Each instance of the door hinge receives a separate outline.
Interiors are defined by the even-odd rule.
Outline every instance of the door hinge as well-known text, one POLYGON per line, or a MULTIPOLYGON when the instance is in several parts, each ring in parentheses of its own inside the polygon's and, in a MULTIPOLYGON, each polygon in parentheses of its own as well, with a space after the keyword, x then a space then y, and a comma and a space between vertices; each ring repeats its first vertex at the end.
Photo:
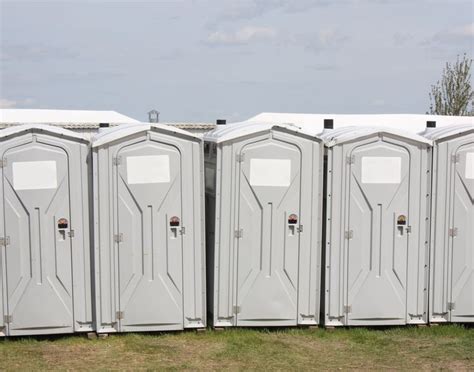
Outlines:
POLYGON ((10 237, 8 236, 6 237, 0 237, 0 246, 5 246, 5 247, 9 245, 10 243, 10 237))
POLYGON ((124 312, 122 311, 117 311, 116 314, 116 318, 117 320, 121 320, 124 319, 124 312))
POLYGON ((0 161, 0 168, 3 168, 7 166, 7 159, 5 158, 1 160, 0 161))
POLYGON ((344 313, 348 314, 352 312, 352 306, 350 305, 345 305, 343 309, 344 311, 344 313))
POLYGON ((355 162, 355 156, 353 155, 349 155, 351 156, 347 156, 346 159, 346 163, 349 164, 354 164, 355 162))
POLYGON ((74 230, 70 230, 68 233, 68 235, 70 238, 74 238, 75 236, 75 232, 74 230))
POLYGON ((12 323, 13 321, 13 316, 11 315, 5 315, 4 318, 4 323, 12 323))
POLYGON ((235 238, 242 238, 243 236, 243 229, 238 229, 240 230, 235 230, 234 235, 235 238))
POLYGON ((460 162, 460 154, 456 154, 451 156, 451 160, 453 163, 457 163, 460 162))
POLYGON ((303 225, 299 225, 298 229, 297 227, 297 232, 300 233, 304 232, 303 231, 303 225))
POLYGON ((345 239, 352 239, 353 237, 353 230, 348 230, 350 231, 347 231, 344 233, 345 239))
POLYGON ((448 233, 448 234, 450 237, 454 237, 458 235, 458 228, 449 228, 448 233))
POLYGON ((408 225, 406 228, 406 232, 409 233, 413 232, 412 231, 412 229, 411 225, 408 225))
POLYGON ((234 314, 237 314, 241 312, 241 307, 239 306, 234 306, 233 309, 234 314))
POLYGON ((455 303, 453 302, 448 302, 447 305, 447 309, 450 311, 455 309, 455 303))
POLYGON ((121 163, 121 156, 117 156, 119 157, 113 157, 113 165, 120 165, 121 163))
POLYGON ((239 162, 243 162, 245 159, 245 155, 244 153, 242 154, 237 154, 236 157, 236 161, 239 162))
POLYGON ((114 242, 119 243, 119 242, 123 242, 123 233, 118 233, 120 234, 115 234, 114 237, 114 242))

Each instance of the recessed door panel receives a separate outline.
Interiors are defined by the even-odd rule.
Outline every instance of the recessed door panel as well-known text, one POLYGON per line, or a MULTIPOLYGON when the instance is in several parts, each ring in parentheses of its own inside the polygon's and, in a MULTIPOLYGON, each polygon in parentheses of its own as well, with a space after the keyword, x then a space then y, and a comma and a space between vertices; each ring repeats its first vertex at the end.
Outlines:
POLYGON ((455 232, 451 238, 452 252, 451 297, 451 301, 454 305, 451 315, 452 320, 461 321, 474 321, 474 227, 474 144, 470 143, 460 147, 457 152, 459 162, 456 162, 454 178, 454 188, 453 203, 454 207, 453 216, 453 223, 450 230, 455 232))
POLYGON ((237 325, 242 325, 265 322, 286 325, 296 324, 297 319, 298 257, 299 251, 300 211, 301 153, 295 145, 273 139, 246 145, 241 151, 240 156, 243 160, 240 164, 240 192, 238 200, 238 226, 236 233, 238 248, 237 281, 237 325))
POLYGON ((347 303, 348 323, 367 322, 383 320, 394 322, 405 322, 406 312, 407 258, 409 219, 408 213, 409 181, 409 154, 403 147, 379 141, 358 147, 353 150, 349 167, 350 178, 348 227, 345 233, 347 252, 347 303))
POLYGON ((7 308, 10 334, 57 332, 71 332, 73 325, 72 291, 71 242, 69 235, 70 227, 68 157, 65 151, 57 147, 37 142, 33 142, 8 150, 4 155, 7 165, 4 169, 3 187, 4 191, 5 235, 9 240, 6 250, 7 308))
POLYGON ((122 330, 139 330, 166 327, 182 327, 183 321, 182 286, 182 223, 180 155, 179 151, 171 146, 154 142, 142 142, 124 148, 117 153, 120 159, 117 174, 118 231, 115 237, 118 248, 119 302, 121 317, 120 325, 122 330))

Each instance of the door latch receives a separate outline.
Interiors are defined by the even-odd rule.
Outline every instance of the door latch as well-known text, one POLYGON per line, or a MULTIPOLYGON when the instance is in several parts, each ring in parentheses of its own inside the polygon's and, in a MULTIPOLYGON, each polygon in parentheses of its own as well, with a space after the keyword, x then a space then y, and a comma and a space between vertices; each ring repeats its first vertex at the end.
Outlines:
POLYGON ((448 234, 450 237, 454 237, 458 235, 458 229, 456 228, 449 228, 448 234))
POLYGON ((0 246, 5 246, 5 247, 9 245, 10 243, 10 237, 8 236, 6 237, 0 237, 0 246))

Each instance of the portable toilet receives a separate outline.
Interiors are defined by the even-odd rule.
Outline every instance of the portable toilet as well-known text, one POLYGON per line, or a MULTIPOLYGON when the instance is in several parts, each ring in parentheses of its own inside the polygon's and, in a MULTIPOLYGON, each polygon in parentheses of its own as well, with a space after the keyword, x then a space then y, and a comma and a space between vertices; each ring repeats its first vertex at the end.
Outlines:
POLYGON ((325 293, 325 326, 423 324, 427 322, 428 296, 429 214, 430 202, 430 167, 431 141, 418 135, 388 128, 360 127, 346 127, 327 132, 322 136, 327 148, 326 234, 324 251, 325 259, 324 289, 325 293))
POLYGON ((430 299, 430 322, 474 322, 474 142, 474 124, 469 125, 459 125, 429 130, 424 135, 433 141, 433 162, 431 258, 430 299))
POLYGON ((92 146, 93 161, 94 207, 95 310, 98 333, 175 330, 204 327, 206 323, 205 314, 204 192, 202 139, 182 130, 159 124, 134 124, 105 130, 94 138, 92 146))
POLYGON ((212 315, 213 327, 246 326, 280 326, 317 325, 319 321, 321 229, 322 219, 323 142, 312 134, 292 125, 264 125, 244 123, 219 127, 205 135, 206 210, 208 275, 208 307, 212 315))
POLYGON ((6 336, 52 334, 92 331, 91 276, 89 223, 89 181, 88 166, 89 142, 80 134, 61 128, 37 124, 11 127, 0 131, 0 145, 2 180, 0 184, 0 208, 1 212, 0 233, 0 289, 0 334, 6 336))

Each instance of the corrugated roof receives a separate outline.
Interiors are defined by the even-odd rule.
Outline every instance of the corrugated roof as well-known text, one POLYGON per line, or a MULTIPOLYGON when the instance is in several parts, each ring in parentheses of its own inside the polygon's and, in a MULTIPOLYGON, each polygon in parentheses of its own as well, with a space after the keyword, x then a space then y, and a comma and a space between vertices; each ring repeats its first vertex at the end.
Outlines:
POLYGON ((31 124, 40 123, 60 126, 64 128, 77 129, 83 128, 85 129, 98 127, 100 123, 108 123, 113 125, 139 122, 134 119, 114 111, 69 110, 23 109, 0 109, 0 123, 6 127, 21 124, 31 124))
POLYGON ((334 128, 349 126, 380 126, 401 129, 414 133, 419 133, 425 130, 427 121, 436 121, 438 127, 460 124, 474 124, 474 117, 460 116, 447 116, 433 115, 411 114, 309 114, 287 113, 262 113, 246 120, 250 122, 290 123, 307 128, 309 130, 323 132, 323 119, 334 119, 334 128))
POLYGON ((350 126, 348 127, 340 128, 333 130, 329 130, 323 134, 321 136, 327 147, 332 147, 336 145, 376 134, 386 134, 393 135, 414 141, 431 145, 432 141, 422 136, 410 132, 388 127, 370 127, 350 126))
POLYGON ((173 128, 167 125, 160 124, 140 123, 135 123, 137 124, 124 125, 113 127, 114 128, 105 129, 94 137, 92 141, 92 147, 98 147, 103 145, 114 141, 137 133, 149 131, 166 132, 171 134, 175 133, 189 137, 189 138, 201 140, 198 136, 184 130, 177 128, 173 128))
POLYGON ((267 131, 273 129, 283 129, 307 135, 319 139, 316 135, 318 133, 313 132, 292 124, 265 123, 247 122, 243 122, 239 123, 218 126, 213 130, 207 133, 203 137, 205 141, 220 143, 256 133, 267 131))
POLYGON ((169 123, 159 123, 162 124, 172 126, 182 129, 189 130, 204 130, 208 131, 213 130, 216 126, 215 124, 209 123, 196 123, 176 122, 173 122, 169 123))
POLYGON ((81 134, 67 129, 56 126, 52 126, 41 124, 27 124, 23 125, 17 125, 13 127, 7 128, 0 131, 0 139, 5 138, 9 136, 17 134, 31 131, 40 132, 45 132, 55 134, 61 136, 77 139, 89 142, 87 138, 81 134))
POLYGON ((442 140, 448 137, 455 136, 459 134, 468 134, 469 132, 474 133, 474 124, 467 124, 463 125, 456 125, 440 128, 433 128, 428 130, 422 134, 424 137, 434 141, 442 140))

